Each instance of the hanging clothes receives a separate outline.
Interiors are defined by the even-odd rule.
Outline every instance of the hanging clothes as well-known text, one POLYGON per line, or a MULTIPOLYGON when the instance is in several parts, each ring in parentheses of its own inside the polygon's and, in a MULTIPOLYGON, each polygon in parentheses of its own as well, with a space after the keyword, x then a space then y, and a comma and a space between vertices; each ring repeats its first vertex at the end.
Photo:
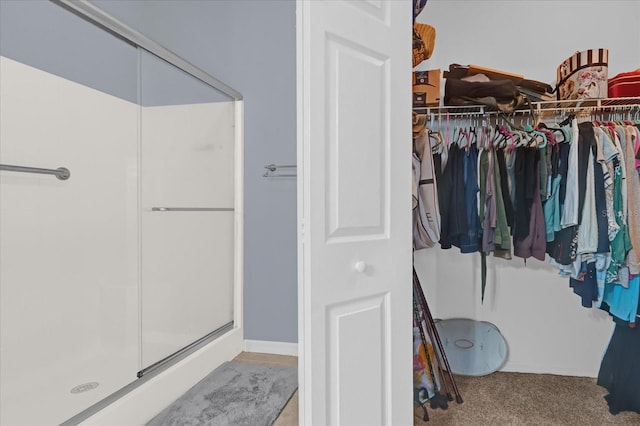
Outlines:
POLYGON ((602 254, 607 253, 609 249, 608 226, 608 220, 606 216, 606 208, 605 178, 603 168, 597 157, 597 147, 595 143, 592 147, 594 182, 594 187, 595 207, 597 227, 597 240, 596 253, 602 254))
POLYGON ((509 170, 507 164, 505 150, 497 150, 496 155, 498 167, 498 171, 500 176, 500 187, 502 195, 507 224, 509 228, 513 227, 515 218, 515 212, 513 204, 509 182, 509 170))
POLYGON ((578 171, 580 192, 579 195, 579 221, 577 254, 596 253, 598 248, 598 228, 595 192, 595 175, 593 163, 593 152, 592 148, 595 143, 595 138, 593 132, 593 125, 590 123, 583 123, 579 125, 580 138, 578 171))
POLYGON ((581 275, 581 279, 570 278, 570 287, 573 289, 574 293, 581 297, 582 305, 583 307, 590 308, 594 305, 592 304, 597 301, 599 297, 598 288, 596 262, 585 262, 583 265, 583 269, 581 275))
POLYGON ((495 246, 493 240, 495 229, 497 225, 497 219, 495 193, 494 168, 493 157, 488 150, 483 150, 480 155, 479 162, 480 198, 480 221, 482 225, 482 251, 486 253, 494 250, 495 246))
MULTIPOLYGON (((548 242, 547 247, 547 252, 558 265, 570 265, 575 259, 575 250, 577 247, 577 225, 563 226, 563 218, 567 209, 565 207, 567 203, 571 205, 572 201, 566 202, 568 192, 570 193, 568 199, 573 200, 572 192, 577 188, 577 184, 569 183, 573 174, 569 174, 570 164, 574 167, 577 167, 577 161, 574 165, 571 155, 571 146, 568 142, 559 145, 558 151, 556 180, 559 180, 558 184, 558 202, 557 210, 551 216, 554 220, 553 224, 549 224, 554 231, 553 240, 548 242)), ((573 127, 570 134, 574 134, 573 127)), ((577 124, 574 120, 572 126, 577 124)), ((568 139, 571 141, 576 139, 568 139)))
POLYGON ((616 324, 613 334, 602 361, 598 375, 597 384, 606 388, 609 393, 605 397, 612 415, 627 410, 640 413, 640 364, 637 357, 640 352, 640 328, 637 324, 640 319, 640 280, 636 254, 640 247, 637 237, 639 231, 638 202, 640 195, 639 165, 636 161, 636 153, 640 144, 640 140, 637 126, 628 125, 623 127, 616 125, 615 133, 620 139, 621 153, 614 162, 613 209, 615 214, 622 214, 622 217, 614 217, 619 228, 611 240, 612 248, 611 262, 616 268, 618 274, 613 274, 610 265, 606 272, 607 281, 598 279, 599 291, 603 293, 600 307, 611 314, 616 324), (621 244, 626 242, 624 234, 628 235, 630 248, 627 253, 626 264, 620 264, 621 244), (626 188, 622 184, 622 173, 619 162, 623 162, 626 180, 626 188), (622 198, 622 188, 626 189, 627 198, 626 211, 622 198))
MULTIPOLYGON (((548 162, 547 166, 549 170, 548 177, 548 196, 543 205, 543 209, 546 232, 546 242, 550 243, 554 241, 556 232, 558 232, 562 229, 560 225, 561 207, 560 196, 562 180, 561 168, 560 165, 562 148, 558 149, 555 147, 547 151, 552 153, 548 158, 548 162)), ((547 253, 549 253, 549 245, 547 247, 547 253)), ((568 147, 565 143, 565 148, 568 147)))
POLYGON ((566 184, 564 188, 563 211, 561 223, 562 228, 566 228, 571 226, 578 225, 579 207, 579 199, 578 162, 579 132, 576 119, 573 119, 571 126, 571 143, 568 155, 566 184))
MULTIPOLYGON (((494 256, 508 259, 512 256, 542 260, 548 255, 560 274, 569 277, 569 286, 585 308, 595 307, 608 312, 617 324, 600 367, 597 383, 608 390, 607 401, 612 415, 624 410, 640 411, 640 307, 640 124, 625 122, 580 122, 573 118, 560 127, 541 125, 536 129, 514 130, 512 134, 502 126, 483 127, 479 133, 484 136, 472 145, 466 131, 456 127, 457 135, 465 134, 466 140, 458 137, 437 155, 421 151, 414 156, 414 222, 429 222, 426 208, 420 209, 423 196, 419 186, 430 179, 438 185, 426 197, 438 202, 440 216, 439 243, 443 249, 458 247, 462 253, 481 252, 483 301, 486 279, 486 254, 493 252, 494 256), (423 172, 425 157, 429 163, 427 170, 423 172)), ((436 234, 418 230, 418 236, 434 244, 436 234)))
POLYGON ((465 202, 465 206, 467 222, 467 233, 460 236, 460 249, 461 253, 472 253, 478 251, 478 243, 481 233, 481 227, 479 217, 477 200, 479 189, 477 178, 478 148, 475 145, 465 148, 463 155, 465 202))
MULTIPOLYGON (((482 138, 469 138, 475 131, 454 127, 454 141, 441 146, 440 154, 434 155, 431 149, 419 148, 414 159, 416 239, 425 247, 434 245, 437 237, 442 249, 458 247, 461 253, 481 252, 510 260, 511 256, 543 260, 548 253, 560 274, 568 276, 570 285, 585 307, 603 307, 633 323, 635 316, 626 314, 635 305, 628 300, 634 298, 634 280, 640 271, 640 177, 636 162, 640 149, 638 126, 619 122, 580 122, 573 118, 565 123, 566 127, 549 127, 541 124, 537 129, 510 130, 502 126, 484 127, 478 132, 482 138), (429 199, 438 207, 440 226, 430 220, 436 210, 420 200, 429 199), (434 187, 424 194, 421 185, 433 183, 434 187), (420 228, 420 221, 430 226, 420 228)), ((428 146, 428 136, 423 136, 415 141, 419 147, 428 146)))
POLYGON ((546 243, 546 231, 540 195, 540 188, 537 183, 539 178, 539 171, 536 166, 534 173, 535 181, 534 190, 529 217, 529 224, 527 236, 521 240, 515 240, 514 245, 514 255, 525 259, 532 257, 542 261, 545 261, 546 243))
MULTIPOLYGON (((638 362, 638 354, 640 354, 640 327, 631 328, 624 321, 616 321, 615 329, 601 363, 596 384, 607 389, 609 393, 604 397, 608 404, 610 413, 615 415, 622 411, 634 411, 640 413, 640 362, 638 362)), ((636 314, 640 316, 640 310, 636 314)))
POLYGON ((516 149, 515 172, 515 180, 516 184, 515 197, 515 209, 514 242, 520 241, 526 238, 529 234, 529 230, 531 214, 535 191, 538 186, 538 177, 535 171, 537 169, 538 153, 535 148, 520 147, 516 149))
POLYGON ((630 247, 630 240, 626 224, 624 220, 625 213, 623 209, 623 193, 622 189, 623 185, 622 170, 620 159, 616 158, 613 160, 614 166, 614 171, 613 210, 614 218, 619 230, 610 242, 611 260, 609 267, 607 271, 606 283, 614 283, 618 278, 618 271, 623 265, 630 247))
POLYGON ((625 126, 626 145, 625 156, 626 173, 627 177, 628 221, 628 229, 632 248, 628 254, 627 264, 632 274, 640 274, 640 170, 635 170, 638 165, 636 157, 640 150, 640 132, 636 126, 625 126))
POLYGON ((440 245, 442 249, 447 249, 453 246, 460 247, 461 243, 461 237, 468 234, 467 212, 465 198, 464 169, 464 159, 463 152, 457 144, 452 144, 448 151, 448 158, 447 163, 443 170, 441 180, 442 184, 438 191, 439 197, 442 227, 441 225, 440 245))
POLYGON ((494 173, 493 177, 495 188, 496 216, 497 216, 496 226, 493 237, 494 249, 494 256, 506 259, 511 259, 511 240, 507 216, 505 199, 508 200, 508 197, 504 197, 502 173, 500 163, 494 150, 492 153, 493 157, 494 173))
POLYGON ((598 151, 597 160, 601 163, 601 167, 603 172, 606 208, 606 213, 608 228, 608 235, 609 241, 613 239, 615 235, 620 229, 615 219, 615 214, 613 209, 614 167, 613 161, 618 157, 618 153, 613 142, 607 134, 602 128, 594 127, 594 133, 596 140, 596 146, 598 151))
POLYGON ((415 250, 432 247, 440 240, 441 220, 438 199, 438 187, 436 179, 432 149, 429 138, 429 132, 424 132, 414 140, 413 169, 414 206, 413 213, 414 249, 415 250))

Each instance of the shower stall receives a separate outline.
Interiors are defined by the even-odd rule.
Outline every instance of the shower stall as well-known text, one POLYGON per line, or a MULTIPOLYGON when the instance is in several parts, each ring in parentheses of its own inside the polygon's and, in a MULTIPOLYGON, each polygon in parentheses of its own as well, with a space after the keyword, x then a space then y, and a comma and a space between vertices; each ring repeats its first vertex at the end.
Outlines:
MULTIPOLYGON (((146 387, 155 386, 171 374, 195 378, 241 350, 242 126, 242 101, 239 93, 86 2, 56 1, 0 1, 0 425, 74 424, 146 387), (189 367, 190 360, 200 357, 199 367, 189 367), (202 354, 219 353, 203 363, 202 354)), ((163 393, 170 400, 191 384, 184 382, 163 393)))

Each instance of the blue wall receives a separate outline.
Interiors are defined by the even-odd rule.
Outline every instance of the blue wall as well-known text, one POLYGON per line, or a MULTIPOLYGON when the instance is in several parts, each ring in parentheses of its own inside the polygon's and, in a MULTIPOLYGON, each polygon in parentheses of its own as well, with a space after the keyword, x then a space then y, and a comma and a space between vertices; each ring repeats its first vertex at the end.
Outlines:
POLYGON ((103 30, 75 16, 64 9, 48 1, 0 0, 0 55, 127 100, 133 102, 138 101, 138 53, 135 47, 115 37, 103 30))

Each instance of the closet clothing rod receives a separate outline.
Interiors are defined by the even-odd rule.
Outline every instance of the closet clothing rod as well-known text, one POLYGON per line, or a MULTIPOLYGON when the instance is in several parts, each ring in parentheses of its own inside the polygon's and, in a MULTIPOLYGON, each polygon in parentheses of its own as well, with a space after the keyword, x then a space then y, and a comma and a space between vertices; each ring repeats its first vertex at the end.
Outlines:
POLYGON ((579 100, 562 100, 531 102, 531 108, 525 108, 519 109, 511 113, 504 113, 494 110, 487 110, 487 106, 481 105, 451 106, 414 107, 413 111, 417 113, 422 113, 442 117, 447 115, 452 116, 486 115, 513 114, 530 114, 532 110, 534 113, 549 112, 610 111, 624 111, 629 112, 640 111, 640 97, 625 97, 623 98, 585 99, 579 100))
POLYGON ((53 175, 60 180, 65 180, 69 179, 70 175, 70 171, 64 167, 60 167, 56 169, 50 169, 40 168, 21 166, 10 165, 4 164, 0 164, 0 170, 5 171, 28 173, 42 174, 53 175))
POLYGON ((193 207, 152 207, 152 211, 164 212, 177 211, 234 211, 234 208, 215 208, 193 207))
MULTIPOLYGON (((498 111, 487 111, 482 110, 478 111, 458 112, 435 112, 425 111, 424 114, 430 117, 436 117, 445 118, 448 116, 453 119, 459 117, 467 117, 474 116, 472 117, 481 116, 486 116, 492 114, 498 114, 498 111)), ((414 108, 413 111, 421 115, 421 108, 414 108)))

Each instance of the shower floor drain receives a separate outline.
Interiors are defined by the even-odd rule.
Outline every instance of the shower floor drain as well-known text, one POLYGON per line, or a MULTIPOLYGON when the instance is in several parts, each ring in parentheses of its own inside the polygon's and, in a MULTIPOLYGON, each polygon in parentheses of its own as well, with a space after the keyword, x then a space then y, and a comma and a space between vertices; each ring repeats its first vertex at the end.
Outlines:
POLYGON ((90 382, 82 384, 76 386, 69 391, 73 394, 75 394, 82 393, 90 391, 98 387, 100 383, 96 382, 90 382))

